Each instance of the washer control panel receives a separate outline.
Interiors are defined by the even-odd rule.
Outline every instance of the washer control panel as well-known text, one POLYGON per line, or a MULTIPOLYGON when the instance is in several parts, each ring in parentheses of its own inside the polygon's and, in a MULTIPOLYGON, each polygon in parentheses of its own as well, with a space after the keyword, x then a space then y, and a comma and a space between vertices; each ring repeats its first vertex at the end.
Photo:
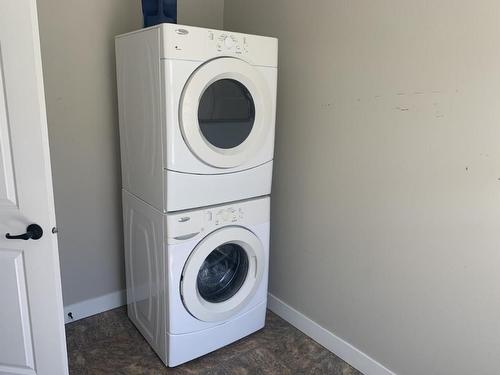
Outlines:
POLYGON ((216 226, 221 225, 225 225, 230 223, 234 223, 243 218, 244 216, 242 207, 237 209, 232 207, 228 207, 222 209, 216 210, 214 219, 215 221, 214 223, 216 226))
POLYGON ((176 243, 204 236, 210 232, 226 226, 239 225, 237 226, 247 227, 252 225, 265 223, 269 221, 269 205, 270 199, 266 197, 232 203, 226 205, 212 206, 201 209, 169 213, 166 215, 167 223, 167 241, 170 243, 176 243))
POLYGON ((217 52, 232 53, 240 55, 248 53, 248 44, 247 37, 245 36, 238 35, 225 32, 220 32, 209 30, 208 33, 208 38, 213 44, 217 52))

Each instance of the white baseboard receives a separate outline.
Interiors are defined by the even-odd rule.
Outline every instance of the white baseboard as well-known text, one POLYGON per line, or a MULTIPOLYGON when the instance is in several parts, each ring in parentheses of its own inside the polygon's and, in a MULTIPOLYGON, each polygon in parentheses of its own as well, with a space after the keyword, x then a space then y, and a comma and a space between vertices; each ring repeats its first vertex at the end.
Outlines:
POLYGON ((64 309, 65 323, 69 323, 121 306, 126 304, 126 292, 123 290, 86 300, 73 304, 65 306, 64 309))
POLYGON ((288 322, 307 335, 330 351, 361 372, 366 375, 396 375, 391 371, 378 362, 361 351, 315 322, 300 312, 296 310, 278 298, 269 293, 268 296, 268 308, 273 312, 288 322))

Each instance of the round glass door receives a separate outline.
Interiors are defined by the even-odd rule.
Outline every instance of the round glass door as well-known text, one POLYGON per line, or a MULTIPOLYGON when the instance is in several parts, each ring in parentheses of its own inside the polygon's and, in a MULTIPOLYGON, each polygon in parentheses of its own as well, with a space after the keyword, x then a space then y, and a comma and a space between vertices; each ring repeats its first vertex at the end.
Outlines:
POLYGON ((189 313, 201 321, 219 321, 229 318, 245 307, 255 293, 260 283, 267 262, 262 244, 255 234, 246 229, 239 227, 225 227, 212 233, 203 239, 195 248, 190 255, 184 267, 180 287, 183 302, 189 313))
POLYGON ((230 168, 239 166, 252 158, 261 148, 272 128, 268 125, 274 121, 269 88, 259 71, 249 64, 236 58, 223 57, 212 60, 199 67, 191 76, 184 87, 179 106, 179 121, 182 134, 187 146, 199 160, 211 166, 219 168, 230 168))
POLYGON ((244 249, 239 245, 232 243, 228 243, 218 247, 210 253, 203 263, 198 273, 197 286, 200 296, 205 300, 212 303, 218 303, 223 302, 231 298, 239 291, 247 276, 249 262, 248 257, 244 249))
POLYGON ((255 116, 255 109, 254 102, 250 93, 244 85, 233 79, 222 79, 214 82, 207 87, 200 99, 198 110, 198 120, 200 129, 202 134, 207 141, 216 147, 223 149, 228 149, 236 147, 243 143, 251 133, 254 124, 255 116))

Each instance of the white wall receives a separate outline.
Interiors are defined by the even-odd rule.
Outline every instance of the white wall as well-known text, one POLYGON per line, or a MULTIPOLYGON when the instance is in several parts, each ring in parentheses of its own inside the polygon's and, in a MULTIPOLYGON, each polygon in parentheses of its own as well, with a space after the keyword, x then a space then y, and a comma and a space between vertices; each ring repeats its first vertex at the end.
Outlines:
POLYGON ((139 0, 93 0, 79 1, 39 0, 38 5, 44 78, 46 97, 56 211, 58 227, 64 304, 68 305, 124 289, 124 277, 121 202, 120 188, 121 184, 117 116, 114 50, 113 36, 142 27, 142 19, 139 0))
POLYGON ((500 3, 496 1, 361 1, 319 0, 307 3, 297 0, 226 0, 224 22, 226 29, 279 37, 278 115, 272 208, 271 293, 397 373, 406 375, 435 374, 498 374, 500 363, 500 63, 500 3))

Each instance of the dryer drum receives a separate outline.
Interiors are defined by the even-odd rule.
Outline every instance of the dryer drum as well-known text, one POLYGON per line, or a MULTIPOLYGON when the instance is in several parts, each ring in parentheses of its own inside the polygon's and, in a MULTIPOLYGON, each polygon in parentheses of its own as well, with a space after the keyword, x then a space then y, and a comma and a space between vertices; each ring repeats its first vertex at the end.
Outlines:
POLYGON ((233 148, 238 146, 246 140, 251 133, 255 119, 255 107, 254 102, 250 93, 244 85, 238 81, 233 79, 221 79, 212 83, 201 96, 198 109, 198 119, 201 132, 207 141, 218 148, 225 149, 233 148))
POLYGON ((207 301, 213 303, 219 303, 228 300, 237 293, 243 284, 248 273, 249 261, 245 250, 239 245, 232 243, 226 243, 215 248, 208 256, 203 263, 198 273, 197 280, 197 286, 200 296, 207 301))

